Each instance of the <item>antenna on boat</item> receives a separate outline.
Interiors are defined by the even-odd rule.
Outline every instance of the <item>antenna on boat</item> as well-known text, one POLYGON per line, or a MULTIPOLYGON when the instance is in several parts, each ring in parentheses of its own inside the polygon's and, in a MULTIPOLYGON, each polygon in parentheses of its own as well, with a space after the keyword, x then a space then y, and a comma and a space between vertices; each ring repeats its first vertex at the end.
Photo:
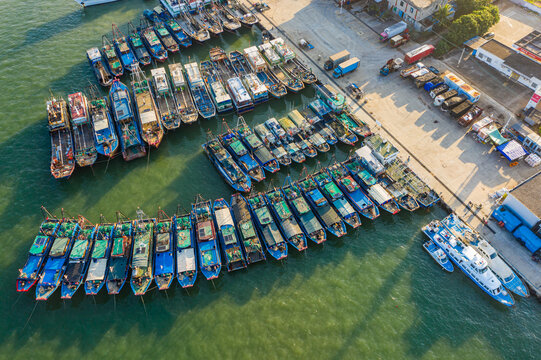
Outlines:
POLYGON ((91 222, 86 218, 82 215, 78 215, 78 221, 79 225, 81 228, 85 226, 87 224, 92 225, 90 226, 95 226, 95 224, 91 222))
POLYGON ((101 212, 100 214, 100 223, 102 224, 109 223, 105 217, 101 212))
POLYGON ((130 221, 132 220, 120 211, 117 211, 116 214, 117 222, 119 223, 122 221, 120 220, 126 221, 130 221))
POLYGON ((47 210, 42 204, 41 209, 42 214, 46 219, 51 218, 59 220, 58 219, 58 218, 47 210))
POLYGON ((66 216, 66 215, 70 218, 74 219, 72 218, 74 218, 68 211, 63 208, 61 210, 62 218, 63 220, 66 216))
POLYGON ((168 216, 161 208, 162 207, 158 207, 158 211, 157 218, 158 221, 167 220, 171 220, 171 217, 168 216))

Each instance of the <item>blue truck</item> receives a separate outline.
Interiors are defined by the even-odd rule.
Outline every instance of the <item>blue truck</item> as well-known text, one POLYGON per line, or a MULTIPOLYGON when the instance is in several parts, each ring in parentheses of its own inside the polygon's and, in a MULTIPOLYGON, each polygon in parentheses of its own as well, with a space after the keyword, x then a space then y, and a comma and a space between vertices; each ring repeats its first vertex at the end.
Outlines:
POLYGON ((355 70, 359 67, 360 61, 358 58, 354 57, 339 64, 335 69, 333 73, 333 77, 335 78, 339 78, 355 70))

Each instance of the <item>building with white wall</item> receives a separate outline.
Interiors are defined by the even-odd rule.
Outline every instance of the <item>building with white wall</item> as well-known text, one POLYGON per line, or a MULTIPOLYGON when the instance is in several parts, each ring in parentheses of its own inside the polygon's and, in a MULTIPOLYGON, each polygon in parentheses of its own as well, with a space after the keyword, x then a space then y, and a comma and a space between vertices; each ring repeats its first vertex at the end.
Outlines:
MULTIPOLYGON (((449 3, 449 0, 388 0, 388 4, 390 9, 401 18, 403 18, 407 23, 412 24, 415 30, 422 31, 429 30, 434 23, 432 20, 432 16, 440 7, 449 3)), ((453 8, 452 12, 454 12, 453 8)))

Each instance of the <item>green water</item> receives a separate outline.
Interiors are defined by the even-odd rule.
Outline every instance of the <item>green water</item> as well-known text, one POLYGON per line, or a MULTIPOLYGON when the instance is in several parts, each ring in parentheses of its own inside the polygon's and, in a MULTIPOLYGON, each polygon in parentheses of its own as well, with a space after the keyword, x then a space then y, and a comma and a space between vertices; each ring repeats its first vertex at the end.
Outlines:
MULTIPOLYGON (((172 214, 179 203, 186 209, 197 192, 208 198, 230 197, 231 191, 205 157, 200 147, 206 130, 220 131, 220 120, 209 120, 167 135, 159 150, 152 150, 149 158, 127 163, 120 159, 95 165, 93 169, 77 169, 70 181, 54 181, 49 173, 49 138, 46 127, 45 104, 50 89, 63 96, 94 80, 83 51, 98 44, 113 21, 124 29, 128 20, 136 20, 144 8, 154 6, 156 1, 128 0, 83 11, 71 0, 28 1, 4 0, 0 2, 0 94, 0 245, 0 358, 175 358, 179 359, 262 358, 438 359, 535 358, 540 348, 540 307, 535 300, 517 299, 518 305, 511 310, 497 304, 461 273, 444 274, 422 250, 420 227, 445 213, 439 209, 381 217, 373 222, 366 220, 362 227, 341 240, 329 239, 324 246, 312 246, 301 256, 290 248, 290 257, 283 263, 272 261, 252 266, 246 271, 223 275, 213 284, 200 278, 189 294, 176 286, 166 294, 151 291, 142 302, 131 294, 128 285, 116 299, 102 293, 93 299, 79 292, 72 301, 62 302, 56 293, 49 302, 35 305, 34 292, 21 295, 15 292, 15 279, 41 220, 39 208, 42 204, 58 215, 63 207, 72 215, 82 214, 97 222, 100 213, 112 221, 117 209, 132 217, 138 205, 151 216, 160 207, 172 214)), ((245 117, 249 124, 259 123, 271 116, 279 117, 314 98, 313 90, 262 105, 245 117)), ((211 42, 228 50, 256 43, 259 32, 243 30, 240 37, 228 34, 211 42)), ((258 190, 269 184, 280 185, 288 171, 296 179, 303 167, 295 166, 270 177, 258 190)), ((206 57, 209 46, 195 45, 181 55, 181 60, 206 57)), ((349 149, 338 146, 335 157, 343 159, 349 149)), ((324 165, 331 161, 331 155, 318 157, 324 165)), ((237 117, 229 116, 225 118, 232 127, 237 117)), ((308 171, 317 166, 314 160, 308 160, 308 171)))

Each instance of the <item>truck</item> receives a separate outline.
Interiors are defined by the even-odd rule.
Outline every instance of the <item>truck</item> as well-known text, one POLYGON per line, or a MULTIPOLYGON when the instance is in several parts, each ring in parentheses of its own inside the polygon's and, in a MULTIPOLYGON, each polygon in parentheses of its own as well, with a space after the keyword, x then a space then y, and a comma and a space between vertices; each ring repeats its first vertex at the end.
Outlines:
POLYGON ((449 87, 445 84, 441 84, 430 91, 430 95, 433 99, 434 98, 439 95, 444 93, 449 90, 449 87))
POLYGON ((404 59, 407 64, 412 64, 432 54, 435 48, 433 45, 425 44, 427 45, 422 45, 422 46, 407 53, 406 54, 404 59))
POLYGON ((456 90, 449 90, 445 92, 436 96, 434 99, 434 105, 437 106, 441 106, 443 102, 452 97, 457 95, 458 94, 456 90))
POLYGON ((333 76, 335 78, 339 78, 355 70, 359 67, 360 61, 357 57, 355 57, 341 63, 334 69, 333 76))
POLYGON ((344 50, 331 56, 329 58, 324 64, 324 69, 327 70, 332 70, 334 67, 350 58, 350 54, 348 50, 344 50))
POLYGON ((415 86, 418 88, 419 88, 423 86, 428 82, 432 80, 437 77, 437 75, 431 72, 429 72, 426 74, 416 78, 414 81, 415 86))
POLYGON ((463 115, 467 113, 473 105, 473 103, 469 100, 467 100, 454 107, 450 110, 450 115, 455 118, 459 118, 463 115))
POLYGON ((466 99, 464 96, 458 96, 458 95, 450 98, 444 101, 441 106, 442 111, 448 111, 453 108, 463 103, 466 99))
POLYGON ((412 73, 411 73, 409 77, 414 80, 417 79, 417 78, 429 73, 430 71, 426 68, 422 68, 418 70, 412 73))
POLYGON ((453 73, 451 72, 444 75, 444 82, 452 89, 457 90, 457 92, 467 97, 470 101, 474 103, 478 101, 480 97, 480 93, 453 73))
POLYGON ((391 38, 389 42, 390 42, 391 47, 395 48, 400 46, 406 43, 410 38, 408 33, 407 32, 400 35, 397 35, 391 38))
POLYGON ((402 70, 401 71, 400 73, 401 77, 406 78, 412 74, 413 73, 423 68, 425 68, 424 64, 420 62, 417 63, 406 68, 402 70))
POLYGON ((403 62, 404 61, 400 58, 395 58, 388 60, 385 65, 381 68, 380 69, 380 74, 383 76, 387 76, 388 74, 397 70, 402 66, 403 62))
POLYGON ((423 87, 425 91, 429 92, 441 85, 443 84, 443 80, 441 77, 437 76, 437 77, 425 83, 423 87))
POLYGON ((463 115, 458 119, 458 123, 462 126, 464 127, 468 126, 475 120, 483 113, 483 109, 476 105, 474 105, 467 113, 463 115))
POLYGON ((407 23, 403 21, 401 21, 389 27, 384 29, 382 33, 380 35, 380 42, 384 42, 395 36, 400 34, 407 30, 407 23))

